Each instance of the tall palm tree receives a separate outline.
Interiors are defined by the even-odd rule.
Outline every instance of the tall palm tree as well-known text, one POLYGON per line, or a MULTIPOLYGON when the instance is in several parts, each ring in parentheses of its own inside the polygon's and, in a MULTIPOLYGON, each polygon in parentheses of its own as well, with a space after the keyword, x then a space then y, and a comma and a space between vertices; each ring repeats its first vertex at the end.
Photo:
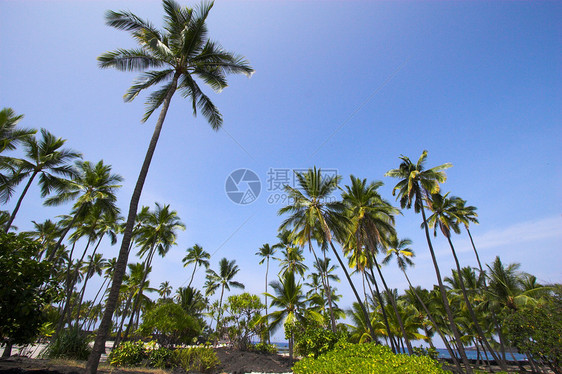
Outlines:
POLYGON ((217 273, 211 269, 207 269, 206 296, 209 296, 215 293, 219 287, 221 290, 219 302, 219 313, 217 319, 217 332, 220 326, 222 313, 222 305, 224 290, 230 291, 231 287, 242 289, 246 288, 242 283, 233 280, 239 271, 240 270, 235 260, 228 261, 226 258, 222 258, 219 262, 219 272, 217 273))
MULTIPOLYGON (((258 265, 262 265, 266 261, 265 285, 265 295, 264 293, 265 302, 266 316, 268 313, 267 293, 268 291, 268 279, 269 263, 270 259, 277 259, 273 257, 276 251, 276 245, 272 246, 266 243, 260 247, 258 251, 254 254, 261 257, 261 259, 258 265)), ((269 328, 268 331, 268 343, 270 343, 270 339, 269 328)), ((266 327, 268 327, 268 321, 266 321, 266 327)))
POLYGON ((206 19, 214 3, 204 3, 195 9, 183 8, 173 0, 163 0, 165 30, 159 30, 150 23, 127 11, 118 12, 110 11, 106 13, 107 24, 118 29, 130 32, 140 48, 134 49, 121 49, 103 54, 98 60, 102 68, 114 68, 124 71, 142 71, 141 77, 130 87, 124 97, 126 101, 131 101, 143 90, 163 83, 162 87, 150 94, 147 102, 148 106, 143 121, 147 120, 155 110, 162 107, 131 199, 128 216, 113 282, 105 312, 100 325, 92 353, 87 363, 87 374, 95 374, 111 323, 112 315, 117 305, 120 284, 126 269, 128 251, 140 197, 152 158, 172 97, 177 90, 185 97, 190 99, 195 114, 199 108, 214 130, 220 129, 223 119, 218 109, 202 91, 195 78, 200 78, 215 91, 220 91, 227 86, 226 75, 243 73, 250 76, 254 71, 242 57, 224 50, 218 43, 209 40, 206 19))
POLYGON ((463 279, 461 266, 451 239, 451 230, 456 233, 461 233, 458 225, 459 219, 455 214, 456 208, 455 202, 457 198, 448 198, 449 193, 443 195, 436 193, 431 195, 431 199, 427 199, 428 205, 432 213, 428 218, 426 223, 430 227, 434 228, 434 236, 437 236, 437 227, 439 227, 442 233, 446 238, 449 244, 455 263, 458 274, 458 279, 463 298, 475 328, 479 336, 479 339, 490 353, 503 370, 507 371, 507 365, 504 360, 495 353, 483 331, 477 318, 468 295, 463 279))
MULTIPOLYGON (((161 205, 155 202, 155 210, 148 213, 144 218, 142 226, 139 229, 139 236, 138 243, 140 247, 138 254, 142 259, 146 254, 146 260, 144 261, 145 273, 141 283, 142 284, 146 281, 148 274, 148 270, 151 266, 154 255, 157 253, 162 257, 166 255, 172 246, 176 244, 177 230, 184 230, 185 226, 181 221, 176 211, 170 209, 170 205, 161 205)), ((140 316, 140 310, 142 295, 140 291, 135 300, 133 306, 133 312, 123 338, 127 337, 133 324, 133 320, 135 313, 140 316)))
MULTIPOLYGON (((371 322, 367 311, 350 277, 346 267, 334 246, 332 238, 334 232, 341 235, 343 228, 349 222, 343 213, 346 206, 340 201, 329 201, 330 196, 337 188, 340 176, 328 178, 322 176, 321 170, 315 167, 304 173, 296 173, 299 189, 286 185, 285 190, 288 196, 288 200, 294 202, 279 210, 278 215, 286 214, 291 215, 281 224, 280 229, 291 229, 295 240, 301 246, 307 243, 316 260, 318 260, 312 246, 312 239, 317 239, 320 232, 322 241, 328 243, 337 259, 356 298, 364 313, 366 323, 369 327, 371 322)), ((323 277, 324 285, 330 309, 330 314, 332 325, 332 330, 335 331, 335 319, 332 306, 331 293, 323 277)))
POLYGON ((120 210, 116 206, 116 192, 122 186, 118 184, 124 179, 120 175, 112 173, 112 167, 103 163, 103 159, 95 164, 88 161, 79 161, 75 163, 76 172, 72 179, 65 184, 63 190, 58 194, 46 200, 44 205, 51 206, 57 206, 69 201, 75 200, 73 207, 73 216, 70 222, 61 234, 57 243, 49 259, 56 255, 56 251, 61 244, 65 236, 77 220, 84 219, 90 212, 94 206, 104 214, 108 214, 116 217, 120 210))
POLYGON ((210 254, 203 249, 200 245, 196 244, 192 247, 187 249, 187 254, 182 260, 185 268, 193 263, 194 267, 190 281, 187 287, 191 287, 192 282, 194 278, 195 272, 198 266, 204 266, 206 270, 209 268, 209 264, 210 254))
POLYGON ((25 196, 35 178, 39 175, 39 184, 41 191, 41 197, 45 197, 54 191, 63 191, 67 182, 66 178, 74 177, 76 173, 74 169, 70 163, 77 158, 81 158, 81 154, 70 149, 62 148, 66 140, 56 137, 45 129, 41 129, 41 134, 42 138, 38 140, 34 137, 25 138, 24 143, 24 148, 25 158, 18 161, 18 168, 17 172, 20 178, 28 177, 28 180, 11 214, 10 219, 5 227, 5 233, 9 230, 25 196))
POLYGON ((453 333, 458 350, 464 365, 468 373, 471 374, 472 370, 462 343, 460 332, 455 324, 450 306, 430 237, 424 206, 424 200, 428 200, 431 194, 439 193, 440 189, 440 183, 446 182, 446 175, 443 170, 450 168, 452 165, 447 163, 428 169, 425 168, 425 162, 427 158, 427 152, 425 149, 415 165, 408 157, 402 155, 400 158, 402 161, 397 169, 391 169, 384 175, 391 177, 401 179, 393 189, 393 195, 397 194, 397 198, 400 202, 402 208, 410 208, 414 207, 414 211, 422 214, 422 223, 438 282, 440 293, 451 329, 453 333))
POLYGON ((24 116, 18 115, 10 108, 3 108, 0 112, 0 171, 7 170, 9 174, 0 173, 0 203, 6 203, 11 197, 14 191, 14 187, 22 180, 16 173, 17 159, 3 155, 4 151, 16 149, 17 145, 21 143, 36 133, 35 129, 15 128, 24 116))
MULTIPOLYGON (((364 272, 366 266, 371 270, 370 278, 375 286, 379 303, 381 307, 383 317, 393 351, 397 352, 384 307, 374 273, 373 268, 377 269, 387 294, 389 290, 376 259, 379 246, 385 247, 389 238, 396 235, 394 224, 394 216, 400 212, 381 197, 377 190, 384 184, 379 181, 368 184, 366 179, 360 179, 350 175, 351 186, 346 185, 342 195, 343 201, 346 206, 351 223, 347 240, 344 248, 350 255, 358 269, 364 272)), ((402 335, 407 336, 393 298, 389 298, 398 322, 402 331, 402 335)), ((405 337, 409 354, 413 353, 411 345, 407 337, 405 337)))

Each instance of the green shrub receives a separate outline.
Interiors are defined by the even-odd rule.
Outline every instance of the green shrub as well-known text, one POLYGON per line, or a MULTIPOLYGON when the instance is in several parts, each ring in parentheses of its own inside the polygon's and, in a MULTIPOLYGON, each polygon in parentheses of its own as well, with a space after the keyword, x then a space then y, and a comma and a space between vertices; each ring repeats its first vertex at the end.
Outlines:
POLYGON ((166 302, 156 306, 147 312, 138 331, 144 336, 155 338, 161 346, 170 347, 180 344, 191 344, 201 331, 201 328, 197 320, 188 314, 178 304, 166 302))
POLYGON ((305 358, 295 364, 293 368, 294 374, 338 374, 342 373, 353 374, 443 374, 449 373, 442 369, 438 362, 426 356, 410 356, 403 354, 394 355, 388 347, 379 345, 372 343, 361 344, 337 343, 335 349, 317 358, 305 358))
POLYGON ((344 333, 335 333, 331 330, 320 327, 316 327, 306 327, 302 333, 296 334, 295 343, 295 348, 296 354, 305 357, 311 357, 315 358, 334 349, 334 348, 339 341, 348 341, 344 333))
POLYGON ((192 347, 194 348, 181 349, 174 351, 176 365, 187 371, 206 372, 210 372, 220 364, 220 362, 213 349, 208 347, 192 347))
POLYGON ((170 349, 163 347, 158 347, 160 348, 148 350, 148 366, 161 369, 173 367, 174 365, 174 351, 170 349))
POLYGON ((109 365, 116 366, 144 366, 149 358, 149 355, 142 341, 133 342, 131 341, 127 341, 121 343, 117 348, 112 351, 108 357, 109 365))
POLYGON ((278 352, 277 346, 273 344, 262 343, 259 343, 252 345, 251 350, 258 353, 262 353, 275 354, 278 352))
POLYGON ((426 348, 419 346, 421 347, 413 347, 413 351, 414 355, 421 356, 427 356, 433 359, 437 359, 439 355, 439 354, 435 348, 426 348))
POLYGON ((57 338, 51 343, 47 351, 47 357, 52 358, 61 358, 79 360, 87 360, 91 350, 89 346, 89 340, 88 335, 77 329, 72 328, 70 329, 61 331, 57 338))

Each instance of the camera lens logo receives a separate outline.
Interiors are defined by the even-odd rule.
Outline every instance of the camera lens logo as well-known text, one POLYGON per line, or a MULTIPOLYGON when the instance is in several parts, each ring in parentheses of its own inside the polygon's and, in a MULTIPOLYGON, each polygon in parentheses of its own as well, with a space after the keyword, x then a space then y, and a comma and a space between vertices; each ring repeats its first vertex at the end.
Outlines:
POLYGON ((226 180, 225 185, 225 191, 230 200, 237 204, 246 205, 255 201, 258 197, 261 191, 261 182, 256 173, 248 169, 238 169, 231 173, 226 180))

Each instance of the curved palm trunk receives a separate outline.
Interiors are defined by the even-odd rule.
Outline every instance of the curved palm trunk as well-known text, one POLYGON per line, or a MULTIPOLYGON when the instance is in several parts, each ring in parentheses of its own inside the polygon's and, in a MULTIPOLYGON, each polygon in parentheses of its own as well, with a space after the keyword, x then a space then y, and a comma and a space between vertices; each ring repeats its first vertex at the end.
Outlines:
POLYGON ((115 267, 111 289, 108 298, 103 316, 95 340, 93 349, 89 357, 85 370, 87 374, 96 374, 101 355, 105 350, 105 344, 112 322, 112 317, 117 305, 120 287, 125 273, 128 260, 129 250, 129 245, 131 241, 133 228, 143 187, 159 137, 172 97, 176 90, 179 74, 175 73, 170 88, 163 102, 160 114, 155 126, 154 132, 149 145, 130 203, 128 217, 118 258, 115 267))
MULTIPOLYGON (((376 293, 376 297, 379 303, 383 317, 383 319, 393 353, 399 353, 399 347, 394 335, 392 332, 386 311, 384 307, 384 302, 380 293, 380 291, 377 283, 372 265, 372 263, 369 263, 369 268, 371 272, 372 282, 375 286, 376 293)), ((371 292, 373 295, 373 291, 369 282, 369 287, 371 288, 371 292)))
POLYGON ((421 210, 426 239, 430 252, 436 275, 438 281, 439 289, 444 306, 455 341, 462 361, 468 374, 472 374, 473 372, 465 352, 460 333, 455 323, 445 289, 442 280, 439 268, 430 238, 425 211, 422 203, 421 210))
MULTIPOLYGON (((265 306, 266 312, 265 316, 269 316, 268 309, 267 297, 268 287, 268 280, 269 260, 269 255, 267 258, 266 270, 265 283, 265 306)), ((270 344, 270 339, 269 322, 267 317, 266 319, 266 323, 267 339, 267 343, 270 344)))
POLYGON ((462 373, 462 369, 459 362, 458 362, 457 358, 447 340, 444 334, 438 325, 429 309, 425 303, 418 294, 414 287, 413 287, 411 282, 405 271, 402 271, 409 285, 410 290, 412 291, 422 306, 426 314, 435 328, 438 334, 443 341, 447 350, 455 365, 459 370, 462 373))
MULTIPOLYGON (((84 284, 81 291, 79 302, 78 302, 76 326, 77 328, 80 324, 79 323, 79 319, 84 296, 86 287, 89 279, 88 275, 90 274, 92 268, 92 264, 90 261, 90 263, 87 270, 86 275, 84 282, 84 284)), ((102 234, 99 240, 92 253, 91 257, 93 258, 97 251, 102 240, 104 236, 103 234, 102 234)))
MULTIPOLYGON (((108 279, 106 276, 101 286, 97 292, 92 302, 92 305, 96 305, 96 302, 108 279)), ((94 318, 93 317, 90 321, 90 322, 88 325, 88 332, 94 320, 94 318)), ((83 328, 86 322, 85 320, 81 326, 81 328, 83 328)))
POLYGON ((350 286, 362 310, 364 315, 365 321, 368 327, 373 341, 376 341, 376 335, 373 328, 367 311, 355 287, 345 266, 342 260, 334 246, 331 240, 332 239, 328 239, 330 245, 339 263, 342 268, 350 286))
POLYGON ((405 341, 408 352, 409 355, 413 355, 413 350, 410 341, 407 336, 406 333, 401 316, 400 316, 394 297, 391 293, 382 274, 382 272, 374 254, 371 254, 372 259, 373 257, 374 264, 377 269, 379 276, 380 277, 386 292, 389 297, 391 304, 396 315, 399 326, 403 336, 404 341, 405 341))
POLYGON ((503 371, 508 371, 507 366, 504 360, 499 357, 493 350, 488 341, 477 319, 468 296, 462 275, 462 271, 460 265, 457 255, 450 237, 450 235, 446 235, 449 244, 455 261, 460 286, 462 291, 463 297, 472 320, 479 336, 481 344, 489 351, 494 360, 498 363, 500 367, 503 371))
MULTIPOLYGON (((333 307, 331 291, 328 284, 323 272, 324 271, 320 271, 320 275, 325 293, 327 297, 330 315, 331 323, 331 328, 334 333, 336 332, 336 326, 335 317, 333 311, 333 307)), ((310 236, 309 235, 308 242, 309 246, 309 250, 313 253, 316 263, 318 263, 318 259, 311 242, 310 236)))
POLYGON ((124 323, 127 317, 127 312, 131 306, 132 300, 134 296, 134 292, 131 292, 126 301, 125 306, 123 310, 123 315, 120 322, 118 330, 117 329, 116 339, 114 343, 113 348, 114 349, 118 347, 122 339, 121 332, 122 334, 124 323))
MULTIPOLYGON (((497 333, 500 345, 500 349, 502 356, 503 361, 506 362, 506 353, 503 335, 501 328, 494 313, 491 314, 493 324, 494 324, 497 333)), ((473 250, 479 266, 480 274, 485 274, 480 260, 478 252, 476 248, 469 228, 465 225, 466 230, 470 239, 473 250)), ((488 290, 486 278, 484 275, 483 282, 484 288, 487 294, 488 290)))
POLYGON ((133 304, 131 316, 123 337, 124 341, 127 338, 133 325, 134 321, 135 313, 140 314, 140 306, 142 295, 143 290, 148 274, 154 254, 155 244, 154 244, 150 251, 146 261, 142 279, 139 288, 137 295, 133 304))
POLYGON ((23 199, 31 185, 32 182, 38 173, 38 171, 34 171, 24 189, 18 200, 14 209, 11 214, 8 222, 7 223, 4 231, 7 233, 9 230, 21 205, 23 199))
POLYGON ((194 266, 194 270, 193 270, 191 278, 189 283, 187 287, 190 287, 194 278, 194 275, 196 271, 197 266, 197 262, 195 262, 194 266))
POLYGON ((83 207, 83 205, 81 205, 74 216, 72 220, 67 226, 64 231, 59 238, 59 239, 56 244, 48 258, 48 261, 52 261, 55 257, 57 253, 58 250, 62 244, 62 242, 70 230, 74 225, 75 224, 80 213, 83 207))

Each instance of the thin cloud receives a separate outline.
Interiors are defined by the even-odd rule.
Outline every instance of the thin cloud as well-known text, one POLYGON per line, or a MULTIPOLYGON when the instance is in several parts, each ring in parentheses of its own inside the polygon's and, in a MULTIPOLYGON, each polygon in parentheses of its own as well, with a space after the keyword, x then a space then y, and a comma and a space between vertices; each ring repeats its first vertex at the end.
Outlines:
POLYGON ((492 248, 512 245, 516 245, 527 242, 533 242, 546 239, 557 238, 562 238, 562 216, 554 216, 538 220, 524 222, 515 224, 502 229, 491 230, 474 238, 479 248, 492 248))

